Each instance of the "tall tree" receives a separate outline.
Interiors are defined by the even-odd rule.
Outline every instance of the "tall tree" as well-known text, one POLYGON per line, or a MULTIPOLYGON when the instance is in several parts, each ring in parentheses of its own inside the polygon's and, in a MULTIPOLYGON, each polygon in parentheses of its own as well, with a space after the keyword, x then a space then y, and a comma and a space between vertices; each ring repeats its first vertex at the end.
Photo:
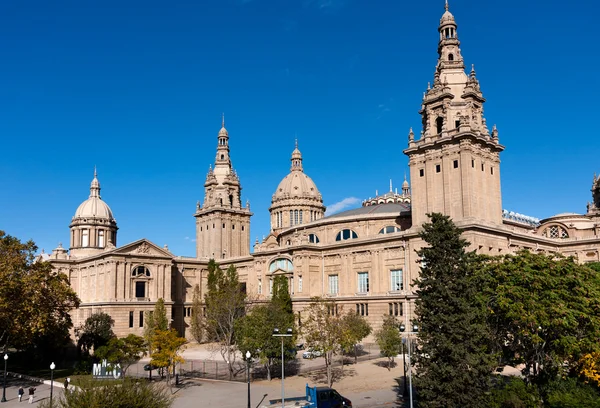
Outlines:
POLYGON ((575 370, 586 355, 600 353, 600 274, 584 265, 580 265, 571 258, 565 258, 556 254, 546 255, 522 251, 516 254, 489 260, 482 272, 486 281, 486 291, 489 299, 490 321, 495 333, 496 343, 505 358, 504 363, 514 365, 524 364, 523 373, 528 380, 538 384, 552 380, 558 375, 566 375, 568 371, 575 370))
POLYGON ((402 338, 399 331, 399 324, 394 315, 384 315, 382 327, 375 333, 375 338, 378 345, 383 356, 388 358, 388 370, 390 370, 394 360, 395 356, 399 354, 402 343, 402 338))
MULTIPOLYGON (((148 350, 148 355, 152 358, 154 339, 157 331, 161 330, 164 331, 168 329, 168 323, 167 314, 163 299, 159 298, 155 304, 153 311, 145 312, 144 327, 144 337, 148 350)), ((152 378, 152 368, 149 371, 149 378, 152 378)))
POLYGON ((336 312, 335 303, 319 297, 314 297, 309 305, 305 310, 306 317, 303 328, 305 339, 307 346, 316 350, 321 351, 324 357, 325 361, 327 377, 327 384, 331 387, 333 383, 332 367, 333 357, 340 350, 341 334, 341 322, 336 312))
POLYGON ((271 381, 271 368, 275 360, 281 359, 281 339, 284 343, 284 359, 289 360, 295 358, 294 345, 298 334, 295 328, 295 321, 288 289, 287 279, 283 276, 277 276, 274 281, 273 288, 273 295, 269 304, 255 306, 250 310, 249 314, 240 319, 236 327, 236 340, 238 349, 243 353, 249 350, 254 359, 258 359, 264 366, 267 372, 267 378, 271 381), (273 328, 278 328, 283 332, 289 328, 293 328, 293 336, 278 338, 273 336, 273 328))
POLYGON ((35 254, 37 247, 33 241, 22 242, 0 230, 0 347, 4 348, 13 347, 19 349, 34 348, 38 350, 51 346, 62 347, 69 341, 69 331, 73 326, 69 312, 80 305, 80 301, 70 286, 67 275, 55 272, 49 262, 36 262, 35 254))
POLYGON ((417 371, 415 385, 419 392, 419 401, 421 407, 444 407, 453 406, 485 407, 495 358, 491 352, 491 334, 487 325, 486 300, 482 293, 482 283, 474 272, 478 264, 478 258, 474 252, 467 252, 468 242, 461 237, 461 232, 447 216, 437 213, 429 214, 430 222, 424 224, 420 237, 428 245, 417 251, 422 264, 419 278, 414 283, 418 287, 415 311, 418 325, 419 351, 415 356, 417 371))
MULTIPOLYGON (((345 314, 341 318, 341 342, 340 344, 343 352, 348 353, 354 350, 355 363, 357 360, 357 345, 372 332, 372 328, 364 317, 352 310, 345 314)), ((343 357, 342 359, 342 368, 343 366, 343 357)))
POLYGON ((159 298, 155 305, 153 316, 155 329, 164 331, 169 329, 169 320, 167 316, 167 313, 163 298, 159 298))
POLYGON ((284 313, 293 314, 292 305, 292 301, 289 288, 288 282, 288 278, 283 275, 276 275, 273 281, 273 293, 271 298, 271 302, 275 308, 280 310, 284 313))
POLYGON ((108 343, 115 335, 112 329, 114 325, 114 319, 109 314, 102 312, 96 312, 86 319, 84 323, 75 329, 75 333, 78 338, 78 349, 86 355, 89 354, 92 349, 95 351, 99 348, 108 344, 108 343))
POLYGON ((208 338, 219 343, 221 356, 228 365, 230 379, 234 376, 234 364, 237 357, 235 341, 235 327, 237 320, 244 316, 246 295, 242 290, 235 266, 230 265, 225 273, 215 261, 211 259, 208 265, 208 275, 207 282, 208 290, 205 296, 206 313, 205 328, 208 338))
POLYGON ((200 285, 196 284, 194 288, 192 309, 191 322, 191 333, 195 340, 200 344, 204 339, 204 330, 203 307, 204 309, 203 300, 201 294, 200 285))

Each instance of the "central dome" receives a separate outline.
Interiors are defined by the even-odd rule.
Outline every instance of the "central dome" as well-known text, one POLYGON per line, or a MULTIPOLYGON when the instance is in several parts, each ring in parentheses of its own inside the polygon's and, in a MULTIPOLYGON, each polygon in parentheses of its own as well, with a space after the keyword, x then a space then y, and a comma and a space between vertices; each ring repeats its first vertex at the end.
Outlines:
POLYGON ((269 209, 271 216, 271 227, 273 231, 279 231, 285 228, 314 221, 323 217, 325 210, 322 197, 317 187, 311 178, 303 172, 302 161, 302 156, 299 150, 296 141, 296 147, 292 153, 291 162, 291 172, 283 178, 272 197, 272 204, 269 209))
POLYGON ((290 173, 282 180, 273 196, 273 202, 279 199, 292 198, 310 198, 321 199, 321 195, 312 179, 303 172, 296 171, 290 173))

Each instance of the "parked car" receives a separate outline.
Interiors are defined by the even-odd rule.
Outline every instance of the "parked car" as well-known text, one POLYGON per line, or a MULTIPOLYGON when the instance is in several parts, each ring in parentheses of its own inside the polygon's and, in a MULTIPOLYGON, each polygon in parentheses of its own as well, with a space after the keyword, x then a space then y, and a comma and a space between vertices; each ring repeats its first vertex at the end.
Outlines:
POLYGON ((159 368, 150 364, 146 364, 143 366, 143 370, 146 371, 155 370, 159 368))
POLYGON ((320 350, 316 350, 311 348, 303 353, 302 356, 305 359, 311 359, 319 357, 323 354, 322 353, 320 350))

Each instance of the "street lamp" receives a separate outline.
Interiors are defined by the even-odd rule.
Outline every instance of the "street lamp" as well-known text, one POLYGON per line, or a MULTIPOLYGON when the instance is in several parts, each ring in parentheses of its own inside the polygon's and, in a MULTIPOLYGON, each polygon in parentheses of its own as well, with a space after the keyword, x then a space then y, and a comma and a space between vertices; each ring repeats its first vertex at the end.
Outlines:
POLYGON ((247 378, 248 398, 248 407, 246 408, 251 408, 250 389, 250 361, 251 355, 250 351, 247 351, 245 355, 246 356, 247 368, 247 378))
POLYGON ((51 379, 50 398, 50 407, 52 407, 53 391, 53 372, 56 367, 53 361, 50 366, 51 372, 51 379))
MULTIPOLYGON (((408 337, 409 341, 408 351, 409 369, 409 392, 410 408, 413 408, 412 382, 412 375, 411 352, 411 348, 410 335, 418 332, 418 325, 413 323, 412 327, 412 331, 407 332, 408 337)), ((405 368, 404 380, 405 392, 406 390, 406 364, 404 360, 404 370, 405 368)), ((403 332, 406 330, 406 326, 402 323, 399 328, 400 331, 403 332)), ((403 352, 403 359, 405 358, 403 352)))
POLYGON ((8 356, 5 352, 4 359, 5 363, 4 368, 3 387, 3 393, 2 397, 1 402, 7 402, 5 394, 6 388, 6 382, 7 364, 8 356))
POLYGON ((282 408, 285 408, 285 403, 284 380, 284 345, 283 343, 284 337, 292 337, 292 329, 288 328, 285 334, 280 333, 279 329, 275 328, 273 331, 273 337, 280 337, 281 339, 281 345, 282 377, 282 392, 281 390, 282 398, 282 408))

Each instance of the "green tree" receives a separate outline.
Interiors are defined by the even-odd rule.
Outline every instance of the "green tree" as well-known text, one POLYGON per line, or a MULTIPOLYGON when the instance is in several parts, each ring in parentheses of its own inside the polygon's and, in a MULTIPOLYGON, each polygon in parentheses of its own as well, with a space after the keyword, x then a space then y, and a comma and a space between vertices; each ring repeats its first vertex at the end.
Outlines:
POLYGON ((95 352, 99 348, 106 345, 115 335, 112 329, 114 322, 111 316, 103 312, 96 312, 86 319, 85 323, 75 329, 75 334, 78 339, 78 349, 85 355, 89 355, 92 348, 95 352))
POLYGON ((394 360, 395 356, 399 354, 402 343, 402 338, 399 331, 399 324, 394 315, 384 315, 382 327, 376 331, 375 336, 376 341, 380 349, 382 355, 388 358, 388 370, 390 370, 394 360))
POLYGON ((70 286, 67 275, 59 271, 54 271, 51 263, 37 261, 35 254, 37 247, 33 241, 22 242, 0 230, 0 346, 5 350, 9 347, 20 349, 31 349, 37 352, 50 348, 61 349, 70 340, 69 331, 73 326, 69 312, 80 305, 80 300, 70 286))
MULTIPOLYGON (((348 353, 354 350, 355 363, 357 360, 357 345, 365 338, 371 334, 372 328, 364 317, 353 311, 350 311, 341 317, 341 334, 340 345, 343 352, 348 353)), ((343 357, 342 359, 342 368, 343 366, 343 357)))
POLYGON ((577 367, 584 356, 600 351, 599 340, 600 334, 600 275, 586 266, 577 264, 573 259, 555 255, 536 254, 526 251, 522 251, 516 254, 490 259, 482 273, 486 281, 490 324, 494 331, 498 349, 502 350, 503 362, 514 366, 524 364, 523 373, 528 380, 539 385, 552 380, 558 375, 566 375, 577 367))
POLYGON ((203 310, 204 306, 202 302, 203 301, 200 288, 200 285, 196 284, 194 288, 191 321, 191 333, 195 340, 199 343, 203 342, 204 336, 204 327, 203 310))
POLYGON ((489 407, 492 408, 539 408, 542 403, 537 387, 527 383, 522 378, 516 377, 502 377, 498 376, 499 384, 491 392, 489 407))
POLYGON ((275 277, 273 285, 273 295, 269 303, 265 305, 254 306, 247 315, 238 320, 235 331, 237 346, 243 355, 246 351, 250 351, 253 359, 257 359, 266 368, 268 380, 271 380, 271 368, 275 360, 281 360, 281 338, 284 342, 284 358, 288 360, 295 359, 294 347, 297 337, 297 332, 295 328, 295 321, 288 286, 288 279, 280 275, 275 277), (273 337, 273 328, 279 328, 283 333, 290 327, 293 331, 293 336, 280 338, 273 337))
MULTIPOLYGON (((167 314, 163 298, 159 298, 155 304, 153 311, 144 312, 145 319, 144 320, 144 333, 143 333, 146 344, 148 348, 148 355, 152 358, 154 338, 158 329, 163 331, 168 330, 168 323, 167 314)), ((149 372, 150 379, 152 375, 152 369, 149 372)))
POLYGON ((159 298, 156 303, 154 308, 153 319, 155 329, 164 331, 169 329, 169 320, 167 316, 167 313, 163 298, 159 298))
POLYGON ((148 382, 128 377, 118 382, 102 380, 83 379, 78 387, 70 387, 71 391, 61 394, 56 393, 52 402, 48 399, 41 400, 39 404, 40 408, 83 408, 116 407, 139 408, 170 408, 173 403, 173 398, 163 384, 148 382))
POLYGON ((125 376, 128 368, 133 364, 139 361, 146 353, 147 348, 143 338, 134 334, 130 334, 126 337, 122 338, 111 338, 107 345, 101 347, 94 352, 95 356, 102 360, 106 359, 110 364, 119 364, 124 377, 125 376))
POLYGON ((184 359, 180 354, 182 348, 188 341, 184 338, 180 337, 175 329, 169 330, 156 330, 153 340, 152 347, 152 358, 150 364, 156 367, 160 367, 167 368, 167 383, 170 383, 171 371, 175 372, 175 365, 178 363, 183 363, 184 359))
POLYGON ((292 305, 292 300, 290 294, 288 283, 288 278, 283 275, 276 275, 273 281, 273 292, 272 296, 271 301, 275 308, 280 310, 284 313, 293 314, 292 305))
POLYGON ((424 224, 420 237, 428 245, 417 251, 422 264, 419 278, 413 282, 418 288, 415 312, 417 317, 419 351, 415 356, 417 371, 415 385, 419 393, 420 407, 487 407, 486 394, 490 388, 490 382, 495 360, 491 348, 491 335, 487 323, 486 299, 481 293, 483 284, 474 272, 480 263, 474 252, 467 252, 468 242, 461 237, 461 232, 447 216, 437 213, 429 214, 430 222, 424 224))
POLYGON ((341 324, 340 319, 335 312, 335 303, 319 297, 313 297, 309 306, 305 309, 306 317, 303 328, 306 343, 308 347, 322 352, 325 360, 327 379, 327 383, 330 388, 333 384, 332 365, 334 355, 340 350, 341 334, 341 324))
POLYGON ((225 273, 215 261, 211 259, 208 264, 207 292, 205 296, 206 313, 205 322, 205 330, 208 338, 219 343, 220 353, 223 359, 228 365, 230 380, 234 375, 234 364, 237 357, 235 339, 235 327, 237 320, 244 316, 246 294, 242 291, 235 265, 230 265, 225 273))

